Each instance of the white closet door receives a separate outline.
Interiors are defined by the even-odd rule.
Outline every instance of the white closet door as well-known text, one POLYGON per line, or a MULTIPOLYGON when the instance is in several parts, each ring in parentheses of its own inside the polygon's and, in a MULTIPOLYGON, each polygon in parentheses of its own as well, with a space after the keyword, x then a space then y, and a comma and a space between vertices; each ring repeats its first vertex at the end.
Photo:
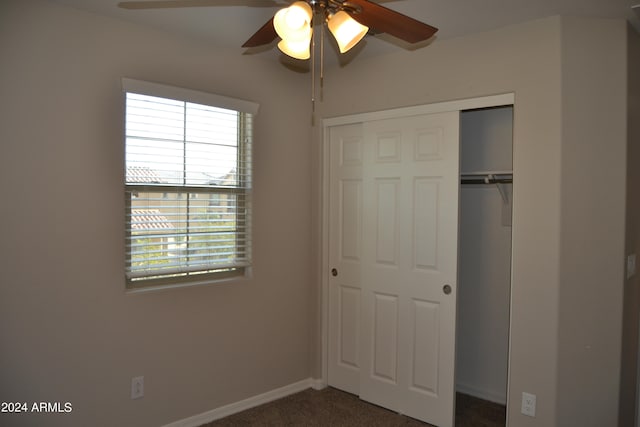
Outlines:
POLYGON ((338 272, 330 280, 329 384, 360 395, 362 399, 441 427, 453 426, 454 388, 457 250, 459 171, 458 167, 459 112, 451 112, 377 121, 331 129, 330 263, 338 272))
POLYGON ((362 300, 361 374, 360 395, 363 399, 442 427, 453 425, 454 391, 459 169, 459 112, 444 113, 364 123, 363 207, 365 214, 363 219, 362 300))
POLYGON ((360 370, 360 327, 362 236, 362 165, 363 145, 362 124, 356 124, 330 128, 330 228, 329 251, 330 266, 336 273, 329 278, 329 314, 328 381, 330 385, 355 394, 359 394, 360 370))

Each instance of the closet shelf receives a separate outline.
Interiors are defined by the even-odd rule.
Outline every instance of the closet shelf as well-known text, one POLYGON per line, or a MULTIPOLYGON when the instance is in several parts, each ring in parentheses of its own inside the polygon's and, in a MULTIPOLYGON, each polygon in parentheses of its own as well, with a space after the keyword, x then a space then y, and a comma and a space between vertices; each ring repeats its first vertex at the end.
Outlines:
POLYGON ((510 170, 481 170, 479 171, 475 171, 461 172, 461 175, 512 175, 514 171, 510 170))

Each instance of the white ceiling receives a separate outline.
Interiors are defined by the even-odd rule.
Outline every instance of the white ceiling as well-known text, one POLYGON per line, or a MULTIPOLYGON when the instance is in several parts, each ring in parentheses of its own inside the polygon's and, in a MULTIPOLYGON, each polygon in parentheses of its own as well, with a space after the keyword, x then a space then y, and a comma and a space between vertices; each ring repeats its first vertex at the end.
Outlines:
MULTIPOLYGON (((555 15, 569 15, 627 19, 640 33, 640 8, 632 9, 640 0, 377 0, 387 7, 439 28, 435 41, 493 29, 534 19, 555 15)), ((84 10, 114 17, 203 40, 216 48, 235 49, 240 53, 247 51, 240 47, 245 41, 277 12, 278 7, 224 6, 158 9, 154 10, 128 10, 117 7, 119 0, 49 0, 84 10)), ((410 48, 405 44, 384 34, 367 38, 357 55, 372 55, 384 53, 397 49, 410 48)), ((273 44, 255 54, 279 56, 277 49, 273 44)))

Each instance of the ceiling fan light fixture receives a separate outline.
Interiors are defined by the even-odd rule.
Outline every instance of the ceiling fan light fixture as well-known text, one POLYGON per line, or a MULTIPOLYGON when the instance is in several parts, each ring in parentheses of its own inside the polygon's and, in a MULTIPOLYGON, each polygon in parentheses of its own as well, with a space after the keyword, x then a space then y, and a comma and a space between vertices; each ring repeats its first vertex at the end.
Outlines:
POLYGON ((282 9, 275 14, 273 23, 276 33, 284 40, 294 42, 306 39, 308 34, 311 30, 312 10, 309 4, 303 1, 297 1, 290 6, 282 9))
POLYGON ((337 42, 341 54, 348 51, 361 41, 363 37, 367 34, 369 28, 361 24, 354 19, 347 13, 342 10, 327 18, 327 25, 337 42))
POLYGON ((305 60, 310 58, 310 51, 311 33, 309 30, 309 38, 298 41, 282 40, 278 43, 278 48, 285 54, 291 57, 296 59, 305 60))

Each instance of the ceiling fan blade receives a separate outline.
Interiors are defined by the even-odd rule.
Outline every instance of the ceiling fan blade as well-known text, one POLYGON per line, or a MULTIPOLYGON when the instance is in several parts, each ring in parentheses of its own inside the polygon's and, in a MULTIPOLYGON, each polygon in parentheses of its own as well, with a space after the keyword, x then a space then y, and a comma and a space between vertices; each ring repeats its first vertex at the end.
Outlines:
POLYGON ((278 36, 275 29, 273 22, 274 18, 271 18, 267 23, 260 28, 254 35, 241 46, 245 48, 254 47, 265 45, 270 43, 274 41, 278 36))
POLYGON ((351 17, 360 23, 369 27, 373 30, 389 34, 410 43, 417 43, 431 38, 438 30, 438 29, 415 19, 370 1, 364 0, 350 0, 347 2, 356 5, 361 9, 357 12, 346 11, 351 15, 351 17))
POLYGON ((274 7, 284 4, 280 1, 268 0, 238 0, 234 1, 230 0, 152 0, 150 1, 127 1, 118 3, 118 7, 125 9, 131 9, 135 10, 144 9, 181 8, 186 7, 201 7, 224 6, 237 6, 260 7, 274 7))

